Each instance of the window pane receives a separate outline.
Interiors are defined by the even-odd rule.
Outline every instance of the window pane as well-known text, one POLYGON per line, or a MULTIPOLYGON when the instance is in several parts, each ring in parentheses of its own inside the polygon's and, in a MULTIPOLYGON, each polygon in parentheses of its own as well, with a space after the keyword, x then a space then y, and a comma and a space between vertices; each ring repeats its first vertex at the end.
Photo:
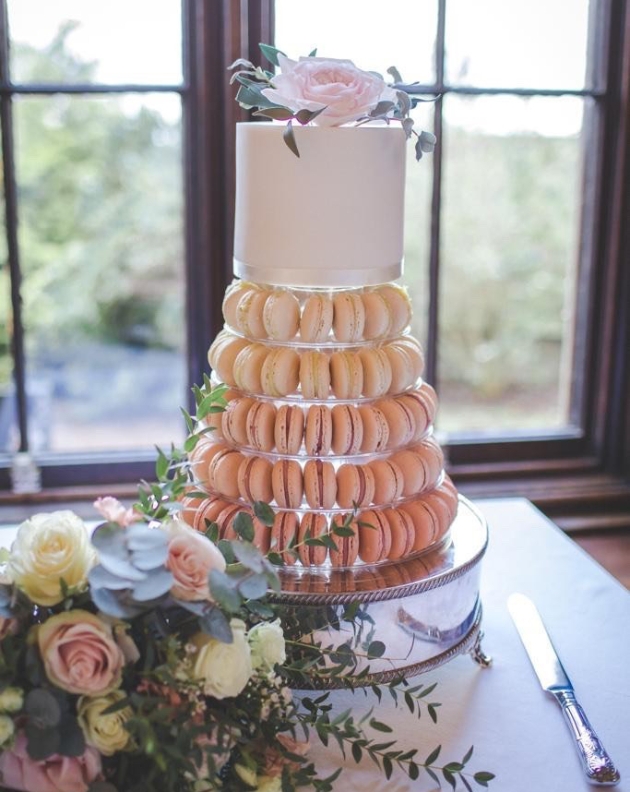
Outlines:
POLYGON ((437 4, 434 0, 419 2, 415 0, 390 0, 385 4, 377 0, 275 0, 275 45, 292 58, 308 55, 316 47, 319 56, 352 59, 359 68, 377 71, 385 76, 389 67, 396 66, 406 81, 433 82, 435 78, 434 58, 437 4))
POLYGON ((179 84, 182 80, 182 65, 181 0, 108 0, 104 2, 87 2, 83 0, 9 0, 9 24, 11 39, 11 74, 13 82, 112 83, 179 84))
POLYGON ((0 193, 0 346, 0 453, 15 451, 19 445, 15 392, 13 381, 13 366, 11 350, 12 318, 8 256, 6 238, 4 191, 0 193))
POLYGON ((183 294, 184 290, 180 99, 171 95, 92 98, 57 95, 52 97, 22 98, 15 102, 17 178, 20 186, 20 237, 29 388, 35 400, 30 418, 32 449, 57 451, 148 448, 180 440, 182 430, 178 407, 185 399, 183 294))
POLYGON ((528 100, 511 97, 458 98, 451 95, 445 99, 444 172, 439 366, 440 430, 511 430, 559 427, 568 423, 569 384, 581 184, 581 147, 582 99, 537 98, 528 100))
POLYGON ((573 0, 569 4, 564 0, 530 0, 526 3, 507 2, 503 0, 447 0, 446 39, 447 62, 446 67, 447 81, 456 85, 472 85, 480 87, 511 87, 580 89, 584 86, 585 78, 589 0, 573 0))

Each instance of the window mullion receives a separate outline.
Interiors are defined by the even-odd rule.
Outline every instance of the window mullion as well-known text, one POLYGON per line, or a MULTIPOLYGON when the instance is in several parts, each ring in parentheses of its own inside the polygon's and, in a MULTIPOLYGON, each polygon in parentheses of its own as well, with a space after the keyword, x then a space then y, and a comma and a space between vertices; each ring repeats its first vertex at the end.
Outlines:
MULTIPOLYGON (((19 256, 18 233, 18 208, 13 139, 12 95, 8 92, 0 98, 0 127, 2 138, 2 163, 4 186, 6 237, 11 290, 12 318, 12 330, 11 339, 17 420, 19 432, 19 451, 28 451, 28 431, 26 381, 26 368, 24 342, 24 330, 22 320, 21 285, 22 280, 19 256)), ((9 70, 9 43, 7 10, 5 0, 0 0, 0 14, 2 29, 0 37, 0 79, 4 85, 10 87, 9 70)))

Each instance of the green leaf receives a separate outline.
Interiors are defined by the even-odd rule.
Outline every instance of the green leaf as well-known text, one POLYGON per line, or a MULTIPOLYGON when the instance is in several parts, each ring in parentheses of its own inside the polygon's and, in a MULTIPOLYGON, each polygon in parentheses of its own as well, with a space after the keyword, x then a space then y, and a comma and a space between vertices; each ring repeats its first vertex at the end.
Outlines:
POLYGON ((254 501, 253 508, 254 514, 266 527, 272 527, 274 522, 274 517, 275 517, 273 509, 266 503, 262 501, 254 501))
POLYGON ((438 718, 436 708, 440 706, 440 704, 429 704, 427 707, 428 712, 431 719, 433 723, 437 723, 438 718))
POLYGON ((271 63, 275 66, 279 67, 278 55, 282 55, 286 57, 286 53, 283 52, 274 46, 262 43, 259 43, 259 47, 262 53, 267 59, 271 63))
POLYGON ((214 599, 220 607, 229 612, 236 612, 240 609, 241 603, 241 597, 236 587, 239 583, 223 572, 216 570, 212 570, 209 575, 209 588, 214 599))
POLYGON ((386 71, 393 79, 395 83, 403 83, 403 80, 401 74, 395 66, 390 66, 386 71))
POLYGON ((443 769, 451 773, 455 773, 459 772, 464 769, 464 765, 458 762, 450 762, 445 765, 443 769))
POLYGON ((251 600, 256 600, 261 599, 267 594, 267 579, 265 575, 261 574, 244 578, 239 585, 240 594, 246 599, 251 600))
POLYGON ((473 754, 474 746, 471 746, 470 748, 461 761, 462 765, 466 765, 470 760, 473 754))
POLYGON ((440 753, 441 749, 441 745, 438 745, 429 755, 425 760, 424 765, 433 765, 437 759, 440 753))
POLYGON ((384 643, 380 641, 374 641, 369 644, 367 649, 367 653, 368 659, 373 659, 382 657, 386 651, 386 647, 384 643))
POLYGON ((479 772, 475 773, 474 778, 475 782, 480 785, 486 787, 488 784, 488 782, 495 778, 495 775, 492 773, 484 771, 479 772))
POLYGON ((236 534, 247 542, 252 542, 255 537, 255 530, 254 532, 252 517, 247 512, 241 511, 236 516, 233 521, 233 528, 236 534))
POLYGON ((293 152, 299 159, 300 155, 295 138, 294 132, 291 120, 287 124, 283 133, 283 139, 285 143, 292 152, 293 152))
POLYGON ((441 786, 439 779, 436 773, 430 768, 425 766, 424 768, 427 774, 432 778, 434 782, 438 784, 438 786, 441 786))
POLYGON ((393 772, 393 766, 391 761, 388 756, 384 756, 382 762, 383 760, 383 769, 386 779, 389 780, 393 772))
POLYGON ((410 762, 407 769, 408 775, 411 780, 417 780, 419 777, 419 773, 420 773, 418 765, 413 762, 410 762))
POLYGON ((278 106, 264 108, 256 111, 251 115, 256 116, 262 116, 281 121, 289 120, 294 118, 294 112, 290 109, 278 106))
POLYGON ((199 618, 199 623, 202 630, 209 635, 225 643, 233 643, 233 634, 228 620, 223 612, 217 607, 212 606, 205 611, 203 615, 199 618))
POLYGON ((386 724, 376 720, 375 718, 371 718, 369 722, 370 727, 379 732, 391 733, 394 730, 386 724))
POLYGON ((456 788, 456 780, 452 773, 450 773, 446 768, 442 768, 442 775, 445 781, 454 789, 456 788))

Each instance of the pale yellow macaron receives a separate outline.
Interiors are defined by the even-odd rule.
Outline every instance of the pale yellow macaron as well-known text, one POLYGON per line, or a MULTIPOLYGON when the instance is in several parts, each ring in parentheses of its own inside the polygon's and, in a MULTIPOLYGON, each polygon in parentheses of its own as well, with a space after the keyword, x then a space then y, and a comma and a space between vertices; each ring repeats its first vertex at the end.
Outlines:
POLYGON ((263 321, 266 332, 271 339, 282 341, 286 341, 295 337, 298 331, 300 318, 299 302, 296 296, 287 290, 275 290, 270 292, 265 302, 263 313, 263 321))

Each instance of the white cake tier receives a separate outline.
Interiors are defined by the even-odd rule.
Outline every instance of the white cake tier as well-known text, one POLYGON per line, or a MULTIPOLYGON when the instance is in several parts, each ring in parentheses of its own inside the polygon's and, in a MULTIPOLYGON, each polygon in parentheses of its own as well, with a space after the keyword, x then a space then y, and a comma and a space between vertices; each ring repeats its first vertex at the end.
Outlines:
POLYGON ((234 272, 236 276, 259 283, 313 287, 364 286, 394 280, 402 276, 405 163, 406 138, 399 124, 344 127, 299 127, 294 130, 300 157, 291 152, 283 140, 284 125, 279 123, 243 123, 237 125, 236 148, 236 205, 234 251, 234 272))

